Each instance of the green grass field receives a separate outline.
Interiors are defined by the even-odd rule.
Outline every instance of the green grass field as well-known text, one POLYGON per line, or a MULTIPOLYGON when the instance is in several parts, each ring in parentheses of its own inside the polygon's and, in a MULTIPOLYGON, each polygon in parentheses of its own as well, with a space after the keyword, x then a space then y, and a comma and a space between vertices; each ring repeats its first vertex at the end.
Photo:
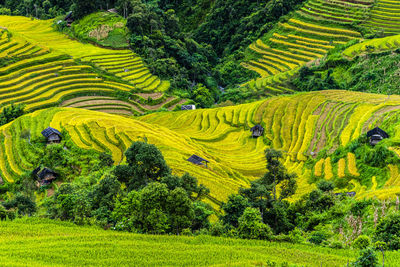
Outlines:
MULTIPOLYGON (((280 264, 286 262, 293 266, 344 266, 347 262, 355 259, 356 255, 355 251, 347 250, 340 250, 304 245, 247 240, 242 240, 205 236, 190 237, 182 236, 165 236, 143 235, 111 231, 90 227, 81 227, 68 223, 63 223, 50 220, 31 218, 0 222, 0 266, 261 266, 265 266, 268 261, 280 264)), ((399 253, 390 253, 387 258, 388 266, 395 260, 399 253)))

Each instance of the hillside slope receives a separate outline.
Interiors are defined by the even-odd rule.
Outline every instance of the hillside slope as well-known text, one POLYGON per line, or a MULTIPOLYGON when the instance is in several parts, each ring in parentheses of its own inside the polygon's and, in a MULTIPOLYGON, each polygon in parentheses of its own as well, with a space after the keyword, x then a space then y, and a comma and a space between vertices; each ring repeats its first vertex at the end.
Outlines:
POLYGON ((338 46, 343 45, 350 41, 362 39, 362 34, 353 26, 369 19, 370 10, 373 6, 374 1, 360 1, 340 0, 336 1, 320 0, 309 0, 304 3, 302 7, 291 15, 287 22, 279 23, 266 35, 249 46, 249 49, 258 56, 258 59, 241 63, 243 66, 258 73, 261 77, 251 83, 250 88, 263 92, 264 95, 285 93, 291 91, 281 85, 288 75, 290 76, 300 67, 310 62, 317 61, 325 56, 329 51, 338 46))
MULTIPOLYGON (((1 176, 8 182, 14 181, 24 170, 31 170, 36 166, 29 155, 35 153, 28 140, 21 137, 23 132, 30 132, 30 140, 38 140, 41 130, 49 126, 64 130, 79 147, 112 153, 114 159, 117 163, 123 160, 123 152, 133 141, 146 139, 159 147, 174 172, 180 174, 188 172, 197 177, 199 181, 211 189, 210 199, 215 205, 224 200, 241 186, 246 186, 250 180, 260 177, 265 171, 265 160, 263 154, 264 148, 271 147, 284 151, 287 156, 285 163, 289 170, 299 175, 297 197, 314 189, 314 181, 321 179, 342 179, 342 190, 357 190, 360 197, 366 194, 389 198, 400 192, 400 183, 398 167, 394 165, 387 167, 381 171, 382 175, 373 180, 370 176, 360 179, 356 174, 366 171, 358 168, 353 154, 339 161, 346 166, 346 180, 340 175, 338 163, 331 161, 329 154, 333 152, 340 146, 345 146, 372 127, 379 125, 389 132, 391 144, 396 144, 399 137, 397 118, 400 114, 400 96, 390 96, 340 91, 322 91, 288 96, 276 97, 254 103, 230 107, 169 113, 157 113, 142 117, 138 120, 77 109, 57 108, 39 111, 24 116, 0 128, 0 139, 3 143, 0 147, 0 166, 1 176), (187 160, 193 153, 210 161, 208 168, 194 165, 187 160), (250 127, 259 123, 265 128, 264 138, 251 139, 250 127), (313 157, 323 149, 327 152, 323 162, 313 162, 313 157), (324 165, 324 171, 319 170, 324 165)), ((392 145, 395 151, 397 145, 392 145)))
POLYGON ((46 107, 59 105, 84 108, 126 115, 138 114, 163 107, 172 108, 178 103, 182 103, 179 98, 166 96, 162 93, 168 89, 169 83, 151 74, 140 58, 129 50, 114 50, 102 48, 72 40, 65 35, 55 31, 51 26, 51 21, 31 20, 25 17, 18 17, 0 16, 1 33, 0 44, 0 60, 3 65, 0 69, 0 105, 6 105, 12 102, 26 104, 28 111, 46 107))

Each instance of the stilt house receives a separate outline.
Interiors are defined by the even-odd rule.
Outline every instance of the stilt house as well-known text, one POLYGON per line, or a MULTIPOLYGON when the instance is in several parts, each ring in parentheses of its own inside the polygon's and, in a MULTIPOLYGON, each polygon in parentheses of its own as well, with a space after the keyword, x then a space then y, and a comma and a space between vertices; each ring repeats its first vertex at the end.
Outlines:
POLYGON ((48 144, 60 143, 62 138, 62 135, 58 130, 51 127, 49 127, 47 128, 41 132, 42 134, 46 139, 48 144))
POLYGON ((367 136, 369 139, 370 145, 374 146, 378 143, 384 139, 389 137, 389 135, 384 131, 378 127, 375 128, 367 132, 367 136))

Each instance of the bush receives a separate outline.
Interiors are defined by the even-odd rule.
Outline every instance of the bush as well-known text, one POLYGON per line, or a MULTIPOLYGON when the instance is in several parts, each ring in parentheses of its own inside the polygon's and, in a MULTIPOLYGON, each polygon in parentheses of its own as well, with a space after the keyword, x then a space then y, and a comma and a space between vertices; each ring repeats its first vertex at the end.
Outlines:
POLYGON ((290 242, 295 243, 302 243, 306 240, 305 239, 301 230, 297 228, 295 228, 295 229, 289 232, 289 238, 290 242))
POLYGON ((252 239, 265 239, 270 240, 272 236, 272 231, 270 227, 262 222, 261 214, 258 209, 247 207, 243 214, 239 219, 238 234, 241 238, 252 239))
POLYGON ((400 249, 400 214, 394 214, 386 217, 378 224, 376 230, 375 235, 375 239, 379 241, 382 241, 387 243, 389 249, 395 250, 400 249))
POLYGON ((0 220, 5 220, 7 217, 7 211, 0 203, 0 220))
POLYGON ((314 231, 311 235, 308 241, 311 243, 318 245, 320 245, 322 242, 327 240, 328 238, 328 234, 322 231, 314 231))
POLYGON ((371 241, 370 237, 369 237, 365 235, 360 235, 360 236, 356 238, 352 244, 353 247, 359 249, 365 249, 371 245, 371 241))
POLYGON ((371 267, 378 266, 378 260, 375 252, 372 248, 369 248, 365 249, 360 252, 360 255, 356 262, 355 261, 352 265, 354 266, 361 267, 371 267))
POLYGON ((213 236, 221 236, 225 234, 226 230, 224 226, 221 222, 218 221, 218 222, 212 224, 210 228, 209 233, 213 236))
POLYGON ((344 247, 343 243, 339 241, 332 241, 329 245, 330 248, 337 249, 343 249, 344 247))

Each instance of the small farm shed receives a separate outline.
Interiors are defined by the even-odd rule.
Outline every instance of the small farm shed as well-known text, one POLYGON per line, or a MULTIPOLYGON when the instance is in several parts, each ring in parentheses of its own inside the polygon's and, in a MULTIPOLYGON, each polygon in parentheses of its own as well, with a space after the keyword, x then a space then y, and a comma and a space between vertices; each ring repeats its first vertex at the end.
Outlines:
POLYGON ((68 27, 72 26, 71 25, 74 21, 73 16, 73 12, 71 11, 69 11, 66 15, 64 19, 64 21, 66 21, 68 27))
POLYGON ((263 135, 264 129, 261 125, 258 124, 256 125, 249 130, 252 132, 252 137, 255 138, 259 137, 263 135))
POLYGON ((346 195, 350 197, 354 197, 356 194, 357 193, 353 191, 351 192, 337 193, 335 193, 335 197, 336 196, 346 195))
POLYGON ((191 157, 186 160, 188 161, 195 164, 200 165, 205 165, 207 167, 208 167, 207 165, 209 162, 209 161, 196 155, 192 155, 191 157))
POLYGON ((367 137, 368 137, 370 141, 370 145, 374 146, 382 140, 389 137, 389 135, 384 131, 378 127, 375 128, 367 132, 367 137))
POLYGON ((51 127, 49 127, 47 128, 41 132, 44 137, 46 138, 47 142, 47 144, 60 143, 62 138, 62 136, 60 132, 58 130, 51 127))
POLYGON ((196 106, 194 105, 182 105, 181 108, 181 110, 195 110, 196 108, 196 106))
POLYGON ((43 168, 43 170, 40 166, 33 171, 33 175, 36 176, 40 186, 51 184, 58 176, 58 174, 52 170, 46 167, 43 168))

